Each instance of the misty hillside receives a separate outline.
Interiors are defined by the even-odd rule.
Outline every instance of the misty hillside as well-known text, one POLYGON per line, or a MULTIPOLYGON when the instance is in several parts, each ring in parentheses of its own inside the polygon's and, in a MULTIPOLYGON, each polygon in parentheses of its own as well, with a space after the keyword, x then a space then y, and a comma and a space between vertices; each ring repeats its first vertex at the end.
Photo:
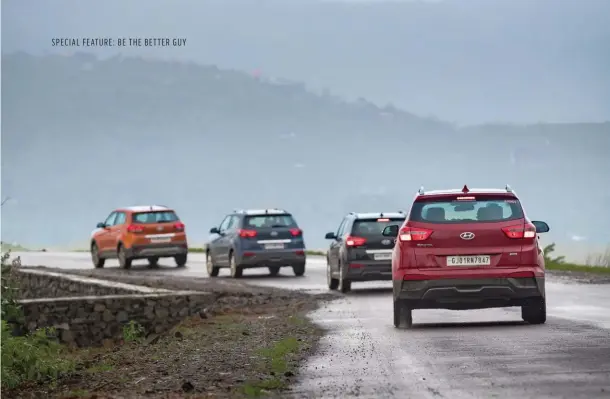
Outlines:
POLYGON ((364 101, 348 103, 334 96, 310 93, 299 83, 265 81, 242 72, 222 70, 212 66, 117 57, 100 61, 91 55, 34 57, 23 53, 2 56, 2 193, 16 199, 2 208, 2 240, 45 245, 66 245, 86 242, 89 232, 112 208, 141 203, 173 205, 187 224, 194 246, 206 240, 209 228, 219 223, 224 213, 236 207, 283 207, 293 212, 304 229, 309 247, 323 247, 325 231, 334 230, 344 212, 383 209, 405 209, 421 184, 430 189, 468 185, 500 187, 509 182, 523 198, 529 216, 551 223, 555 240, 567 242, 574 236, 586 237, 587 243, 610 243, 607 226, 610 191, 608 187, 610 124, 536 125, 527 126, 487 125, 458 129, 440 121, 423 118, 391 107, 380 108, 364 101))
POLYGON ((2 51, 26 51, 37 54, 94 51, 98 56, 125 55, 143 55, 185 60, 248 71, 259 70, 266 76, 277 76, 302 81, 320 91, 326 87, 339 95, 355 99, 362 97, 381 105, 390 103, 420 115, 430 115, 463 124, 504 121, 521 123, 602 121, 610 119, 610 0, 476 0, 410 1, 248 0, 147 0, 88 2, 65 0, 58 2, 26 2, 18 0, 3 0, 2 5, 2 51), (176 37, 188 39, 185 47, 152 48, 60 48, 51 46, 51 39, 57 37, 176 37))

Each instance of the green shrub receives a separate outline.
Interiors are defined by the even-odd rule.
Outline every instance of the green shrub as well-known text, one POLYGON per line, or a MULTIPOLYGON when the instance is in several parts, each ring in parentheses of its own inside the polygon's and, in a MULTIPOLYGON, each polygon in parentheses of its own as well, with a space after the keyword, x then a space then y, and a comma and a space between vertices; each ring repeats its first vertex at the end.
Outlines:
POLYGON ((138 323, 132 320, 123 326, 123 338, 125 342, 139 342, 144 338, 145 334, 145 329, 138 323))
POLYGON ((55 333, 52 329, 40 329, 26 336, 13 336, 11 327, 6 321, 2 320, 1 335, 1 382, 3 388, 14 388, 26 381, 39 381, 53 379, 73 369, 74 364, 64 353, 64 347, 49 336, 55 333))
POLYGON ((64 355, 64 347, 55 340, 55 331, 51 329, 40 329, 30 334, 23 336, 14 336, 15 324, 18 325, 23 322, 23 315, 22 310, 17 301, 15 295, 16 288, 12 285, 11 274, 11 268, 18 266, 18 261, 9 262, 10 253, 2 254, 2 280, 1 303, 2 311, 0 348, 1 354, 1 361, 0 365, 1 371, 0 381, 3 388, 13 388, 26 381, 38 381, 56 378, 62 373, 72 370, 74 366, 72 361, 64 355))
POLYGON ((543 252, 545 263, 546 264, 560 264, 564 263, 565 257, 561 256, 553 258, 549 255, 555 251, 555 243, 551 243, 543 248, 543 252))

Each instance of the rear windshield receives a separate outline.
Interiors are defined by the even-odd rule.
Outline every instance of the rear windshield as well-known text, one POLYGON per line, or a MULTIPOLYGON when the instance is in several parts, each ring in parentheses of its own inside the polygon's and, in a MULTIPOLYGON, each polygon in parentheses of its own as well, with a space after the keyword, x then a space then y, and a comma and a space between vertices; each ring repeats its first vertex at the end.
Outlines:
POLYGON ((359 219, 355 221, 352 230, 352 234, 356 236, 377 236, 381 235, 386 226, 391 225, 402 225, 405 219, 403 218, 379 218, 377 219, 359 219))
POLYGON ((524 216, 522 208, 518 200, 509 198, 494 199, 458 200, 432 200, 416 201, 413 205, 410 215, 410 221, 430 223, 467 223, 508 221, 523 218, 524 216))
POLYGON ((180 220, 174 211, 154 211, 152 212, 144 212, 134 213, 132 218, 134 224, 147 224, 160 223, 175 222, 180 220))
POLYGON ((246 216, 244 223, 244 228, 270 228, 293 227, 297 227, 296 222, 291 215, 287 214, 283 214, 281 215, 268 215, 246 216))

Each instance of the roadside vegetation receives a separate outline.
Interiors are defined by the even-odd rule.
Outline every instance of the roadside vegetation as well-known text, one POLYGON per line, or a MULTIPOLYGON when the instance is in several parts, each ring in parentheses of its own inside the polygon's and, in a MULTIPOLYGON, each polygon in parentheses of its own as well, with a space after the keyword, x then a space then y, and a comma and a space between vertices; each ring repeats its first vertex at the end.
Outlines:
POLYGON ((564 256, 553 256, 555 249, 555 243, 552 243, 543 248, 546 268, 550 270, 570 272, 578 272, 602 274, 606 274, 610 275, 610 246, 606 249, 604 253, 591 255, 587 258, 585 265, 566 262, 564 256))
POLYGON ((53 328, 40 329, 30 333, 24 334, 20 327, 23 321, 23 313, 16 299, 17 288, 11 278, 11 269, 20 266, 16 260, 10 261, 10 252, 2 253, 1 264, 1 355, 1 384, 4 396, 4 390, 14 388, 29 382, 52 382, 64 375, 74 370, 75 364, 66 348, 58 342, 53 328))

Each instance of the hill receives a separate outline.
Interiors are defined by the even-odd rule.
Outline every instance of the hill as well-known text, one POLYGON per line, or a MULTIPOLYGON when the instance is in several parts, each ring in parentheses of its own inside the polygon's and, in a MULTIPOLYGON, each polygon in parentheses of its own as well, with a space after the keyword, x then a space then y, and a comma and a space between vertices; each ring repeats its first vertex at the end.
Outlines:
POLYGON ((19 201, 3 208, 3 240, 48 246, 86 241, 89 232, 113 207, 144 203, 160 203, 174 206, 186 222, 195 245, 206 239, 209 228, 219 223, 224 213, 236 207, 280 206, 291 210, 305 229, 308 245, 321 248, 325 231, 334 230, 344 212, 353 210, 404 209, 421 183, 430 188, 453 186, 502 186, 508 182, 525 198, 529 215, 550 222, 557 241, 569 241, 572 235, 586 236, 592 244, 610 242, 604 218, 599 216, 610 204, 609 188, 601 183, 610 170, 606 153, 610 145, 610 124, 523 125, 490 125, 459 128, 438 120, 423 118, 390 106, 382 108, 364 100, 349 103, 335 96, 311 93, 303 84, 263 80, 245 73, 194 64, 119 57, 100 60, 88 54, 38 57, 20 53, 2 57, 2 191, 19 201))

